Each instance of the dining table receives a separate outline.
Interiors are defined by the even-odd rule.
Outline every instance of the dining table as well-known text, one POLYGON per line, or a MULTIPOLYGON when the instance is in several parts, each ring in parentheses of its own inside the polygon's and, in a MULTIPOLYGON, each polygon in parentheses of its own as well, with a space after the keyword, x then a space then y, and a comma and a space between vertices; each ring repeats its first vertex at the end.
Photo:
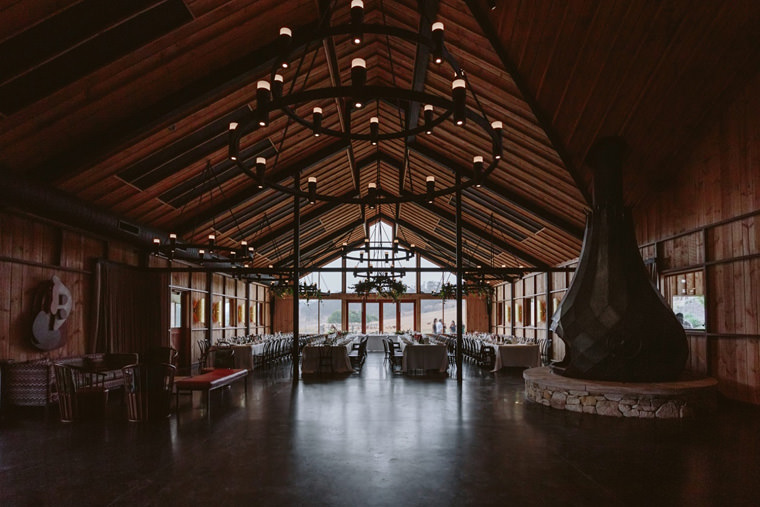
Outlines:
POLYGON ((402 372, 427 371, 438 371, 440 374, 446 372, 448 368, 448 357, 446 345, 435 343, 416 343, 402 340, 402 372))
POLYGON ((356 339, 354 336, 349 338, 335 343, 316 343, 305 346, 302 351, 301 368, 303 374, 340 373, 350 373, 354 371, 349 358, 349 354, 356 339), (329 354, 329 366, 322 363, 322 357, 329 354))
POLYGON ((538 344, 505 344, 484 342, 484 345, 489 345, 495 348, 495 362, 493 371, 497 371, 505 367, 536 367, 540 366, 540 348, 538 344))

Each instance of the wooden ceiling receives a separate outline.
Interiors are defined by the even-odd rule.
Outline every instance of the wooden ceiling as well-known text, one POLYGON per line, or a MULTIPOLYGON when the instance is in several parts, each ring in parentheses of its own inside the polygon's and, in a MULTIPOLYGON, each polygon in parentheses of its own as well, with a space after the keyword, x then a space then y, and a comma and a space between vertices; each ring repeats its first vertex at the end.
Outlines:
MULTIPOLYGON (((328 11, 334 24, 348 20, 349 0, 138 0, 106 6, 95 0, 3 0, 0 4, 0 169, 8 176, 51 187, 139 225, 178 234, 185 240, 199 242, 213 231, 219 244, 232 247, 244 239, 257 248, 256 266, 292 264, 293 198, 268 188, 261 189, 227 159, 227 124, 247 118, 255 107, 256 81, 270 77, 280 25, 298 31, 313 29, 328 11)), ((590 174, 583 161, 592 141, 604 135, 623 135, 632 149, 625 167, 626 201, 633 206, 645 206, 647 195, 670 178, 714 114, 759 68, 760 3, 753 0, 717 1, 497 1, 493 11, 482 1, 365 0, 365 22, 386 24, 426 33, 432 21, 444 22, 447 48, 464 70, 475 95, 468 94, 468 106, 504 123, 504 156, 483 187, 463 192, 465 265, 551 266, 578 256, 590 197, 590 174)), ((240 151, 250 166, 257 155, 267 157, 267 179, 290 185, 295 174, 318 177, 320 191, 334 195, 365 193, 368 182, 377 180, 384 193, 421 192, 428 174, 440 182, 453 181, 452 167, 468 173, 473 155, 490 153, 490 144, 473 124, 460 129, 447 120, 432 135, 371 144, 319 136, 275 111, 268 126, 244 136, 240 151)), ((417 245, 441 262, 453 262, 455 235, 453 200, 441 196, 432 204, 408 203, 363 210, 357 205, 320 203, 302 205, 301 242, 303 265, 316 266, 335 257, 341 243, 361 241, 365 223, 381 219, 397 224, 400 240, 417 245)), ((349 82, 351 58, 366 58, 369 84, 415 87, 449 97, 451 70, 431 64, 429 54, 410 44, 368 34, 358 49, 340 37, 300 52, 285 76, 286 90, 349 82)), ((370 115, 379 115, 383 127, 421 115, 385 102, 342 114, 334 101, 299 106, 304 116, 317 104, 325 110, 324 124, 340 131, 349 120, 353 128, 367 128, 370 115)))

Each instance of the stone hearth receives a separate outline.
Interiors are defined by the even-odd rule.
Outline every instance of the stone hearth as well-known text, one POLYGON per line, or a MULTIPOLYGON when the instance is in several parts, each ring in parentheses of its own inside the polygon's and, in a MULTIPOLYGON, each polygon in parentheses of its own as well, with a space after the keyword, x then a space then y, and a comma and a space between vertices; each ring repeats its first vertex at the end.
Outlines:
POLYGON ((717 404, 717 381, 712 378, 688 379, 669 382, 634 383, 629 382, 597 381, 566 377, 553 373, 548 367, 526 369, 523 374, 525 381, 525 395, 528 400, 557 409, 576 412, 618 417, 657 418, 688 418, 715 411, 717 404))

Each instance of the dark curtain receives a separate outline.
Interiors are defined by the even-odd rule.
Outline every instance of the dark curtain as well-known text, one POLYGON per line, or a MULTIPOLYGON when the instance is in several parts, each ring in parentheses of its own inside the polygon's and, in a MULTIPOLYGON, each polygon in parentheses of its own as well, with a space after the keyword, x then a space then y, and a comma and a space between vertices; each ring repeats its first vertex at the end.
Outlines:
POLYGON ((143 353, 155 346, 165 346, 169 344, 168 327, 168 288, 166 275, 106 261, 98 261, 95 268, 93 315, 93 339, 90 345, 90 352, 132 352, 143 353))

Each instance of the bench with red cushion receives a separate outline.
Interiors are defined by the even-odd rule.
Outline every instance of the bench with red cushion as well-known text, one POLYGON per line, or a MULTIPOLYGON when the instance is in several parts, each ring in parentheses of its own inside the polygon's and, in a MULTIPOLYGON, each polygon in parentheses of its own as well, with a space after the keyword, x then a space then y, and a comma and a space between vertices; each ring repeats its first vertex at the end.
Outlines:
POLYGON ((205 391, 206 395, 206 402, 208 419, 210 420, 210 394, 213 390, 230 385, 237 381, 242 380, 245 388, 245 395, 247 399, 247 383, 245 380, 248 373, 248 369, 233 369, 219 368, 196 376, 179 379, 175 383, 177 413, 179 417, 179 395, 180 391, 205 391))

